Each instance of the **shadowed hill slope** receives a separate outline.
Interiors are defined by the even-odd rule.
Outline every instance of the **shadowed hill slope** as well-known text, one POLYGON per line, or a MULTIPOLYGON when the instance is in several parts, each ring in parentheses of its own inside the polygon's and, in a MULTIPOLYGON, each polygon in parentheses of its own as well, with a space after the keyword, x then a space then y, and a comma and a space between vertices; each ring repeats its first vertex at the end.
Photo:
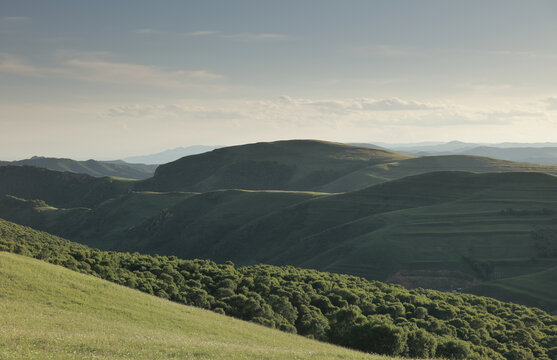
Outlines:
POLYGON ((98 178, 83 174, 78 174, 67 172, 60 172, 32 166, 0 166, 0 196, 9 195, 31 200, 39 199, 45 201, 50 205, 58 207, 91 207, 116 196, 128 192, 132 185, 132 181, 119 180, 106 177, 98 178))
POLYGON ((379 164, 357 170, 318 188, 317 191, 332 192, 341 192, 348 188, 355 190, 360 189, 376 184, 409 176, 441 171, 462 171, 482 173, 497 172, 539 172, 557 175, 557 166, 551 165, 540 165, 502 160, 480 156, 462 155, 446 155, 444 156, 426 156, 379 164))
POLYGON ((203 154, 189 156, 158 167, 153 178, 137 183, 135 189, 161 191, 205 191, 234 188, 260 190, 314 190, 352 172, 367 166, 411 158, 410 156, 381 150, 313 140, 292 140, 267 143, 258 143, 217 149, 203 154))
MULTIPOLYGON (((60 209, 50 206, 41 200, 26 200, 10 196, 0 199, 0 218, 6 218, 17 223, 48 231, 89 245, 106 249, 114 249, 134 247, 140 248, 142 243, 147 247, 153 246, 148 240, 152 236, 161 240, 158 246, 164 247, 168 236, 168 245, 172 247, 178 232, 184 237, 193 236, 196 246, 184 241, 183 245, 196 247, 203 246, 204 241, 199 239, 219 239, 234 229, 242 227, 244 223, 289 206, 311 199, 328 195, 321 193, 270 191, 224 190, 208 193, 151 193, 133 192, 106 201, 93 209, 60 209)), ((208 240, 207 246, 214 244, 208 240)), ((208 246, 207 251, 213 251, 208 246)))
POLYGON ((529 306, 541 307, 547 309, 551 309, 553 314, 557 314, 557 296, 556 292, 557 286, 557 267, 544 269, 540 271, 481 283, 467 289, 468 292, 485 296, 494 296, 504 301, 511 301, 529 306))
POLYGON ((155 165, 135 164, 127 163, 120 161, 107 162, 92 160, 80 161, 64 158, 32 157, 34 158, 8 162, 0 161, 0 166, 15 165, 24 165, 41 167, 57 171, 66 172, 70 172, 89 175, 97 177, 103 177, 107 176, 114 177, 132 179, 145 179, 152 176, 157 166, 155 165))
MULTIPOLYGON (((539 173, 498 173, 478 174, 462 172, 439 172, 418 175, 380 184, 355 192, 336 194, 299 192, 230 190, 181 195, 133 193, 104 203, 94 210, 60 210, 49 208, 44 204, 7 198, 0 202, 0 216, 87 244, 105 249, 205 258, 221 261, 231 260, 241 264, 269 263, 301 266, 336 272, 349 273, 373 279, 394 281, 409 287, 419 286, 447 290, 476 285, 484 282, 537 273, 557 266, 557 177, 539 173), (156 204, 130 220, 121 220, 134 207, 144 201, 143 197, 156 204)), ((551 311, 557 308, 542 299, 548 295, 541 294, 534 304, 551 311)), ((550 292, 557 297, 557 289, 551 288, 550 292)))

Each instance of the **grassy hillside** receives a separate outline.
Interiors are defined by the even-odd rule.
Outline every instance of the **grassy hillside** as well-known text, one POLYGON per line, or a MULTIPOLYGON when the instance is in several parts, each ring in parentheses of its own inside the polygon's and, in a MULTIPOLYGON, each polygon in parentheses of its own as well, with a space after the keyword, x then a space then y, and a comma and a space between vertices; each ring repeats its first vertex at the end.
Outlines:
MULTIPOLYGON (((106 249, 205 258, 221 261, 231 260, 241 264, 269 263, 294 265, 350 274, 403 284, 409 287, 419 286, 444 290, 472 287, 482 283, 538 273, 557 266, 557 185, 555 176, 534 173, 473 174, 458 172, 429 173, 383 183, 358 191, 340 194, 302 192, 229 190, 204 193, 176 193, 128 192, 131 183, 26 167, 5 167, 14 172, 28 171, 16 176, 0 176, 0 182, 14 187, 22 198, 52 199, 58 203, 19 200, 10 197, 0 201, 0 216, 90 245, 106 249), (67 209, 74 206, 85 206, 89 208, 67 209)), ((535 292, 525 303, 556 312, 555 303, 546 300, 547 296, 557 296, 557 287, 550 287, 547 294, 535 292)), ((525 297, 499 287, 477 287, 496 297, 500 288, 500 298, 523 302, 525 297)), ((471 158, 476 165, 479 160, 487 162, 484 169, 500 161, 484 158, 471 158)), ((444 167, 449 157, 432 158, 444 167)), ((423 168, 418 164, 426 158, 403 160, 416 163, 415 169, 423 168)), ((499 170, 513 169, 514 162, 499 170)))
POLYGON ((482 173, 497 172, 539 172, 557 175, 557 166, 553 165, 539 165, 502 160, 480 156, 462 155, 446 155, 444 156, 428 156, 406 159, 399 161, 382 163, 357 170, 320 187, 316 190, 327 192, 340 192, 361 189, 376 184, 409 176, 441 171, 462 171, 482 173))
POLYGON ((362 189, 372 185, 408 176, 437 171, 506 172, 541 172, 557 174, 557 166, 520 163, 477 156, 462 155, 415 157, 380 149, 311 140, 293 140, 267 143, 258 143, 217 149, 207 153, 185 157, 178 160, 158 167, 153 178, 136 183, 136 189, 141 190, 166 191, 186 191, 205 192, 219 189, 286 190, 299 190, 335 193, 362 189))
POLYGON ((517 302, 531 306, 537 306, 552 309, 557 309, 557 298, 556 294, 557 284, 557 267, 553 267, 539 272, 486 282, 473 286, 468 289, 469 292, 479 294, 486 296, 493 296, 494 293, 499 299, 517 302))
MULTIPOLYGON (((5 221, 0 220, 0 249, 34 257, 84 273, 93 275, 174 301, 205 308, 287 331, 366 351, 387 354, 423 357, 437 356, 453 359, 554 359, 557 355, 557 319, 539 310, 470 295, 445 293, 423 289, 408 291, 400 287, 366 280, 357 277, 306 270, 290 267, 279 267, 264 265, 236 268, 229 262, 219 265, 207 260, 182 260, 178 258, 100 251, 5 221)), ((51 308, 57 306, 79 310, 78 317, 89 313, 82 307, 91 299, 97 321, 102 311, 97 305, 106 303, 89 296, 105 297, 100 290, 78 291, 80 298, 75 302, 55 286, 51 296, 49 282, 64 283, 47 273, 45 278, 27 277, 38 283, 22 287, 31 295, 21 297, 23 302, 39 298, 51 308), (59 302, 51 300, 61 298, 59 302)), ((125 317, 126 321, 152 315, 150 311, 131 313, 141 301, 126 295, 123 314, 117 309, 121 302, 107 300, 111 319, 125 317)), ((1 276, 9 286, 2 294, 8 294, 18 276, 1 276)), ((23 324, 44 324, 46 320, 36 321, 27 314, 23 324)), ((50 342, 38 340, 30 343, 43 349, 50 342)), ((220 328, 211 328, 211 333, 218 337, 220 328)), ((159 320, 166 326, 172 326, 175 322, 167 323, 162 316, 159 320)), ((25 267, 14 271, 19 275, 25 275, 25 267)), ((178 320, 186 330, 192 324, 178 320)), ((20 325, 18 321, 8 321, 11 327, 20 325)), ((67 330, 57 322, 56 330, 67 330)), ((77 326, 73 325, 67 328, 73 332, 77 326)), ((78 284, 69 287, 81 290, 78 284)), ((88 345, 83 351, 92 351, 88 345)), ((15 309, 22 308, 18 301, 15 309)), ((38 313, 34 306, 32 314, 38 313)))
POLYGON ((211 359, 283 359, 287 358, 306 359, 392 359, 388 357, 367 355, 238 320, 201 309, 177 304, 90 276, 76 273, 63 268, 18 255, 0 252, 0 354, 0 358, 11 359, 43 358, 58 359, 92 358, 99 359, 157 359, 180 358, 211 359))
POLYGON ((162 191, 206 191, 220 189, 289 190, 314 190, 363 167, 410 158, 409 156, 382 150, 314 140, 293 140, 268 143, 259 143, 221 148, 202 154, 185 157, 173 162, 158 167, 154 177, 136 184, 136 189, 162 191))
MULTIPOLYGON (((295 265, 336 272, 348 273, 368 278, 399 283, 409 287, 419 286, 447 290, 472 287, 481 283, 538 273, 557 266, 557 177, 536 173, 477 174, 458 172, 444 172, 420 175, 384 183, 354 192, 334 195, 322 193, 230 190, 196 194, 129 194, 107 202, 92 210, 55 210, 42 203, 9 199, 0 202, 0 215, 8 219, 50 231, 90 245, 107 249, 206 258, 224 262, 230 260, 242 264, 266 263, 295 265)), ((555 303, 544 300, 549 296, 557 297, 557 287, 545 286, 541 279, 537 286, 548 288, 546 294, 533 292, 528 304, 539 306, 550 311, 556 311, 555 303)), ((523 297, 509 297, 509 292, 501 292, 501 298, 521 302, 523 297)), ((497 292, 489 291, 489 295, 498 297, 497 292)))
MULTIPOLYGON (((212 239, 219 239, 232 229, 241 227, 245 222, 303 201, 329 194, 303 192, 226 190, 200 194, 196 193, 174 193, 132 192, 106 201, 94 208, 57 209, 39 200, 26 200, 10 196, 0 199, 0 218, 8 219, 17 223, 51 232, 91 246, 107 249, 131 249, 156 253, 159 249, 166 253, 165 247, 174 243, 176 234, 181 233, 183 237, 191 237, 196 240, 201 238, 212 239), (160 241, 155 250, 147 239, 152 236, 160 241), (140 244, 145 240, 145 248, 140 244)), ((196 246, 203 246, 202 240, 196 246)), ((189 252, 184 249, 183 253, 189 252)))
POLYGON ((156 165, 134 164, 129 164, 122 161, 116 162, 107 162, 92 160, 80 161, 64 158, 32 157, 34 158, 8 162, 0 161, 0 165, 24 165, 41 167, 57 171, 85 174, 97 177, 103 177, 108 176, 113 177, 133 179, 145 179, 151 177, 156 169, 156 165))
POLYGON ((32 166, 0 166, 0 196, 10 195, 29 200, 39 199, 45 201, 50 205, 57 207, 91 207, 109 199, 128 192, 132 185, 132 181, 120 180, 106 177, 102 178, 96 178, 88 175, 65 172, 60 172, 32 166))

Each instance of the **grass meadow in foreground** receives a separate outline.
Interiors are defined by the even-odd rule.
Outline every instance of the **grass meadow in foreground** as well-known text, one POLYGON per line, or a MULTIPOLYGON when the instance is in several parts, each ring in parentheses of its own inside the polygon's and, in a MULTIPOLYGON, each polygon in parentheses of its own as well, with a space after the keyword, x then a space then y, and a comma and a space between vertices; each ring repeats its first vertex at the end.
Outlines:
POLYGON ((311 340, 217 314, 209 311, 177 304, 93 277, 73 272, 61 267, 18 255, 0 252, 0 359, 69 359, 84 358, 107 359, 357 359, 394 359, 389 357, 369 355, 311 340))

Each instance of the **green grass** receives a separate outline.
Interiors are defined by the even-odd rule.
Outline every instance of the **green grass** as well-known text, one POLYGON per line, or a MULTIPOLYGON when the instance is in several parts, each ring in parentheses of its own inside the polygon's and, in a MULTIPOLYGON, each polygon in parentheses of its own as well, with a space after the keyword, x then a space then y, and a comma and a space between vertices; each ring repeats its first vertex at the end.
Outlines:
POLYGON ((497 172, 539 172, 557 175, 557 166, 553 165, 541 165, 509 161, 480 156, 464 155, 446 155, 444 156, 428 156, 413 158, 403 159, 392 162, 386 162, 359 169, 318 188, 316 190, 327 192, 335 192, 355 190, 392 180, 403 178, 409 176, 441 171, 462 171, 482 173, 497 172))
POLYGON ((0 358, 11 359, 86 359, 261 359, 390 359, 392 358, 368 355, 292 335, 203 310, 174 303, 89 276, 76 273, 66 269, 14 254, 0 252, 0 358))
POLYGON ((166 193, 144 192, 131 192, 105 201, 93 209, 86 208, 60 209, 49 206, 42 201, 20 199, 11 196, 7 196, 0 200, 0 217, 9 218, 18 223, 58 233, 63 236, 70 237, 78 241, 90 242, 93 238, 96 246, 109 247, 131 229, 145 220, 158 214, 165 209, 169 208, 181 201, 197 194, 194 193, 166 193))
POLYGON ((489 281, 473 287, 469 289, 470 292, 487 296, 494 294, 502 300, 509 300, 531 306, 535 306, 549 308, 556 312, 557 306, 557 266, 538 272, 499 280, 489 281))

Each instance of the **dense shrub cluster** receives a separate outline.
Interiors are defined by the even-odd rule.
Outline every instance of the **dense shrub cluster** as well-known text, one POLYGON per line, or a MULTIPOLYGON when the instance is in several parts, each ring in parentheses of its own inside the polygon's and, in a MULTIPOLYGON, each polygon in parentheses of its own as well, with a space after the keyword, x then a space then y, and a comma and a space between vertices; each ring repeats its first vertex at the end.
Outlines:
POLYGON ((454 294, 422 289, 409 291, 401 287, 351 276, 285 267, 262 265, 236 268, 231 262, 220 264, 205 260, 186 260, 170 257, 100 251, 11 223, 0 220, 0 249, 37 258, 178 302, 204 308, 271 327, 368 352, 417 357, 444 357, 450 359, 557 359, 557 318, 537 309, 501 302, 493 299, 464 294, 454 294))

